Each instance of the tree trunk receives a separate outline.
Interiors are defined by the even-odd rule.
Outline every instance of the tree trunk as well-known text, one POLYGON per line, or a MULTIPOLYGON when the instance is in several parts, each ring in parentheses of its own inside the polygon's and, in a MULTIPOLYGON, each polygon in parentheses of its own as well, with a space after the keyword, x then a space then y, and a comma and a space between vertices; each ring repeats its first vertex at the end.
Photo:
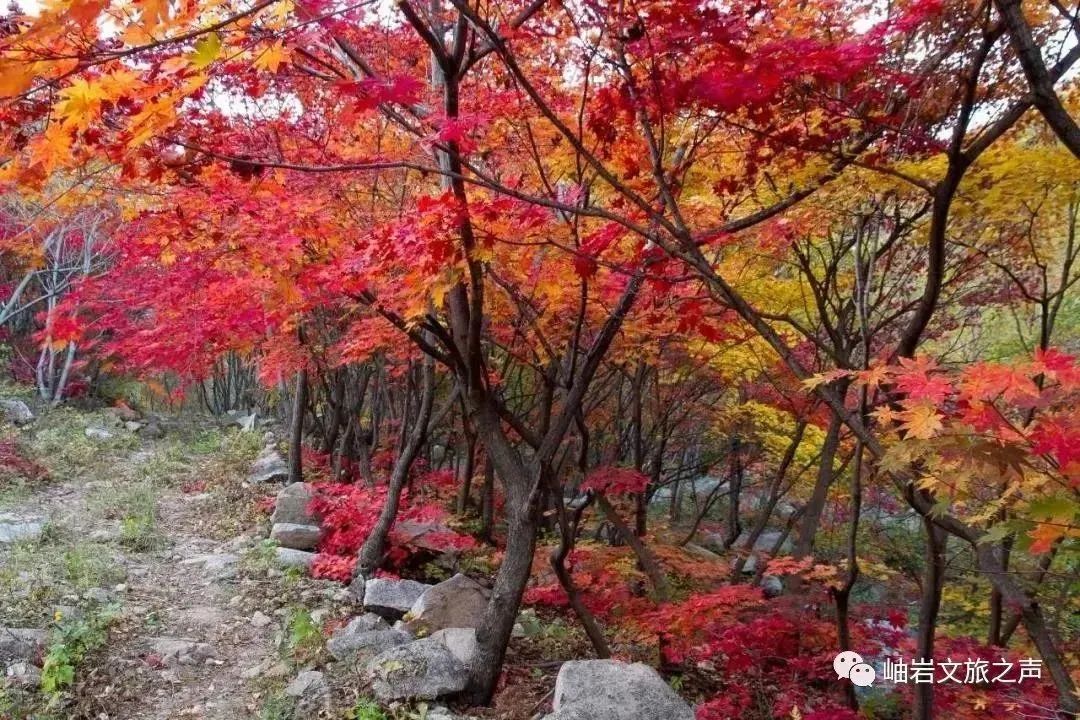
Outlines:
POLYGON ((289 467, 288 484, 303 482, 302 452, 304 419, 306 414, 308 389, 307 373, 306 369, 301 369, 296 375, 294 399, 291 421, 289 456, 289 467))
POLYGON ((597 496, 597 502, 606 519, 614 526, 623 539, 632 549, 641 568, 650 579, 653 586, 655 598, 658 602, 666 601, 670 596, 670 589, 665 573, 653 555, 634 532, 623 521, 616 510, 601 492, 597 496))
MULTIPOLYGON (((917 659, 930 660, 934 659, 934 646, 937 618, 939 612, 945 572, 945 549, 948 535, 942 529, 933 524, 929 518, 924 517, 924 526, 927 537, 924 574, 917 632, 917 659)), ((933 720, 933 683, 916 683, 914 687, 915 693, 915 701, 913 720, 933 720)))
POLYGON ((832 414, 822 450, 818 474, 814 489, 807 503, 797 536, 794 557, 804 557, 812 553, 816 535, 828 496, 828 491, 835 477, 834 462, 839 447, 840 433, 842 422, 838 414, 832 414))
POLYGON ((504 483, 508 489, 516 485, 516 489, 508 492, 507 513, 508 534, 506 547, 483 622, 477 632, 477 647, 470 684, 466 691, 466 699, 474 705, 487 705, 494 693, 517 616, 519 606, 530 575, 536 543, 539 514, 539 494, 535 485, 529 490, 520 486, 529 484, 526 478, 510 478, 508 482, 504 476, 504 483))
POLYGON ((413 463, 426 439, 431 418, 435 387, 434 366, 432 358, 424 357, 422 372, 422 384, 417 415, 391 473, 387 495, 378 520, 360 550, 356 567, 356 575, 369 579, 383 563, 388 536, 397 516, 401 494, 413 463))
POLYGON ((494 544, 493 534, 494 518, 494 503, 495 475, 493 463, 488 458, 485 462, 484 480, 482 489, 481 512, 481 523, 480 534, 482 539, 489 544, 494 544))

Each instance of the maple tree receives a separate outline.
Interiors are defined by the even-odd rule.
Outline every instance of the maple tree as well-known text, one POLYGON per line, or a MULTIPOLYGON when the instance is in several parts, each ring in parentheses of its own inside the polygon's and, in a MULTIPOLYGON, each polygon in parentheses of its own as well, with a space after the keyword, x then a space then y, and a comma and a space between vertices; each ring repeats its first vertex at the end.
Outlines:
MULTIPOLYGON (((871 641, 853 616, 854 589, 879 566, 859 546, 875 526, 866 509, 914 509, 921 527, 915 653, 934 658, 939 624, 949 535, 967 544, 973 569, 990 585, 989 644, 1007 645, 1019 626, 1045 662, 1062 710, 1080 711, 1066 646, 1039 600, 1077 538, 1075 360, 1051 347, 1070 332, 1076 271, 1076 141, 1065 84, 1080 53, 1075 20, 1054 3, 1026 13, 1019 2, 846 2, 771 2, 721 7, 703 0, 393 3, 64 0, 4 17, 0 38, 0 182, 30 206, 98 207, 103 196, 118 207, 108 273, 90 273, 36 322, 43 362, 76 346, 107 370, 205 390, 208 377, 254 373, 290 407, 291 480, 318 479, 331 532, 314 572, 340 580, 402 567, 409 553, 400 523, 474 514, 501 557, 468 698, 492 700, 521 600, 572 608, 600 657, 619 653, 622 638, 649 631, 662 638, 669 663, 710 662, 753 685, 756 696, 711 681, 698 717, 853 717, 860 707, 855 692, 800 693, 799 678, 822 680, 825 654, 871 641), (834 608, 831 621, 786 608, 774 618, 759 589, 767 564, 758 542, 770 527, 782 528, 773 556, 792 538, 794 561, 775 565, 834 608), (1020 335, 1028 357, 1003 364, 953 349, 986 323, 987 308, 1036 318, 1038 333, 1020 335), (720 551, 732 554, 733 573, 691 574, 688 550, 722 511, 720 551), (686 524, 680 516, 699 476, 723 475, 686 524), (818 555, 833 563, 828 584, 801 565, 818 555), (589 522, 610 529, 600 548, 580 540, 589 522), (667 494, 671 514, 662 524, 648 508, 667 494), (1058 55, 1045 59, 1039 42, 1061 38, 1058 55), (543 529, 559 540, 536 560, 543 529), (602 571, 616 553, 620 572, 602 571)), ((34 233, 3 234, 4 278, 45 270, 35 244, 50 228, 37 220, 34 233)), ((916 719, 971 704, 919 685, 910 699, 916 719)), ((477 547, 457 530, 436 543, 447 550, 477 547)), ((20 301, 16 290, 3 305, 2 325, 20 301)), ((224 406, 256 392, 223 390, 224 406)))

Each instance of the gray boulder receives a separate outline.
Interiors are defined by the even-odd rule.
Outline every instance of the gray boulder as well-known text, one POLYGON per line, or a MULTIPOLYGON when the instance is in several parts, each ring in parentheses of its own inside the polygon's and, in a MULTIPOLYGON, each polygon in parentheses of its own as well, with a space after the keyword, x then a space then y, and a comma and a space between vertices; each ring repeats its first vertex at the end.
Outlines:
POLYGON ((49 636, 46 631, 38 629, 0 627, 0 662, 8 663, 15 662, 33 662, 43 653, 49 636))
POLYGON ((449 579, 425 590, 409 609, 408 627, 415 634, 428 634, 447 628, 477 628, 481 626, 490 597, 490 591, 468 576, 461 574, 457 574, 449 579))
POLYGON ((294 483, 283 488, 277 495, 271 520, 272 524, 286 523, 302 525, 318 525, 318 519, 307 509, 314 496, 311 486, 305 483, 294 483))
POLYGON ((782 579, 775 575, 765 575, 762 579, 761 588, 766 598, 774 598, 783 594, 784 590, 784 585, 782 579))
POLYGON ((29 541, 36 541, 43 535, 45 526, 43 520, 37 517, 28 517, 4 513, 0 513, 0 545, 29 541))
POLYGON ((208 575, 215 579, 225 580, 236 576, 240 557, 234 554, 226 553, 216 553, 193 556, 180 561, 180 565, 188 566, 193 565, 201 565, 208 575))
POLYGON ((35 666, 25 661, 22 661, 11 664, 6 668, 4 681, 7 686, 29 690, 39 687, 41 679, 41 671, 35 666))
POLYGON ((139 427, 136 431, 140 438, 155 440, 164 438, 166 433, 163 427, 159 423, 152 421, 139 427))
POLYGON ((445 628, 432 634, 430 638, 446 646, 449 651, 463 664, 471 669, 478 651, 477 628, 445 628))
POLYGON ((210 645, 193 639, 169 637, 151 638, 148 642, 149 650, 160 658, 162 663, 167 666, 200 664, 214 656, 214 650, 210 645))
POLYGON ((22 426, 31 423, 35 418, 34 414, 26 403, 22 400, 11 398, 0 398, 0 412, 7 421, 17 426, 22 426))
POLYGON ((674 720, 694 720, 694 711, 659 675, 654 669, 641 663, 629 664, 611 660, 568 661, 562 665, 557 677, 553 703, 554 713, 545 720, 674 720))
POLYGON ((306 525, 290 523, 277 523, 272 526, 270 538, 276 541, 280 546, 300 550, 313 550, 317 547, 322 535, 321 527, 314 525, 306 525))
POLYGON ((432 586, 410 580, 386 578, 373 578, 366 581, 364 588, 363 602, 366 609, 383 617, 391 619, 397 619, 410 610, 422 594, 432 586))
POLYGON ((276 561, 282 566, 288 568, 298 568, 309 569, 316 557, 315 553, 283 547, 279 547, 275 549, 276 561))
POLYGON ((250 482, 257 484, 276 482, 287 482, 289 473, 285 461, 274 448, 266 448, 258 457, 253 464, 248 478, 250 482))
MULTIPOLYGON (((756 572, 759 555, 771 553, 783 534, 779 530, 765 530, 755 542, 750 554, 742 568, 743 574, 752 574, 756 572)), ((744 533, 738 537, 733 547, 735 549, 741 549, 749 537, 744 533)), ((780 549, 781 553, 789 552, 793 546, 790 537, 785 540, 780 549)))
POLYGON ((437 640, 427 638, 388 650, 376 656, 367 664, 367 675, 376 698, 383 702, 414 699, 431 700, 461 692, 466 687, 469 677, 469 669, 456 658, 446 646, 437 640))
POLYGON ((345 629, 334 634, 327 644, 327 649, 336 660, 341 661, 358 659, 364 661, 385 651, 411 642, 414 638, 404 631, 388 628, 382 629, 349 631, 345 629))
POLYGON ((297 717, 315 716, 323 710, 328 708, 331 695, 330 688, 322 672, 314 671, 305 671, 300 673, 288 685, 285 690, 286 695, 296 700, 296 713, 297 717))

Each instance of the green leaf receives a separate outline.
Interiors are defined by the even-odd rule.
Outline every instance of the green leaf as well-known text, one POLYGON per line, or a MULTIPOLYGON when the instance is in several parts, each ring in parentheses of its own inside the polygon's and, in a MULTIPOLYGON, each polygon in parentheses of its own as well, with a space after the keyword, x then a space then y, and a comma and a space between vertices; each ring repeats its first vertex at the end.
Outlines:
POLYGON ((216 60, 220 53, 222 45, 220 36, 215 32, 205 36, 196 42, 194 47, 194 51, 191 57, 193 68, 202 69, 212 64, 216 60))

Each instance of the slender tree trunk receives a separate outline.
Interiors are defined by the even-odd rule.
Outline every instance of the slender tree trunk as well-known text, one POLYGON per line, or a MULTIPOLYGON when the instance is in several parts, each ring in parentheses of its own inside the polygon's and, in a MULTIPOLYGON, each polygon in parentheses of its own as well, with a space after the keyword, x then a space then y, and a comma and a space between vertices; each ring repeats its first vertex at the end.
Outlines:
POLYGON ((828 491, 835 477, 834 462, 838 450, 842 423, 841 419, 835 412, 831 417, 821 455, 817 479, 800 524, 795 545, 794 557, 804 557, 812 553, 816 534, 819 528, 820 522, 828 497, 828 491))
POLYGON ((552 493, 555 497, 557 518, 560 532, 560 545, 550 552, 550 563, 568 599, 569 604, 581 623, 592 644, 597 657, 603 659, 610 658, 611 652, 601 629, 594 616, 585 605, 568 569, 564 563, 574 547, 580 518, 595 496, 589 496, 588 500, 579 503, 574 507, 572 516, 568 514, 566 506, 560 493, 552 493))
MULTIPOLYGON (((851 510, 852 514, 848 532, 846 549, 847 559, 847 570, 844 583, 834 591, 839 648, 842 651, 852 650, 849 614, 850 596, 860 574, 857 546, 862 500, 862 474, 864 449, 860 442, 856 449, 855 462, 851 482, 851 510)), ((848 704, 850 708, 857 711, 859 706, 853 683, 844 683, 845 691, 848 704)))
MULTIPOLYGON (((435 388, 434 366, 431 358, 425 357, 423 361, 421 388, 417 415, 392 471, 385 501, 378 520, 360 550, 355 574, 369 579, 381 565, 384 559, 388 535, 393 526, 399 507, 401 494, 413 463, 427 438, 432 411, 435 388)), ((402 423, 406 422, 403 414, 402 423)))
POLYGON ((616 510, 601 492, 597 496, 597 503, 605 517, 616 529, 623 539, 632 549, 641 568, 650 579, 656 599, 661 602, 666 601, 670 596, 670 588, 665 574, 656 559, 640 539, 627 525, 618 514, 616 510))
POLYGON ((758 540, 764 532, 780 498, 784 481, 803 438, 807 424, 805 421, 799 421, 796 426, 795 433, 787 448, 770 486, 766 504, 755 521, 740 549, 733 568, 733 577, 739 577, 758 540))
POLYGON ((740 505, 742 484, 741 441, 736 435, 731 441, 730 450, 729 472, 728 513, 727 530, 724 542, 725 549, 730 549, 736 542, 742 531, 740 505))
MULTIPOLYGON (((934 656, 934 646, 937 620, 939 612, 945 572, 945 549, 948 535, 942 529, 933 524, 929 518, 923 518, 927 537, 925 556, 925 563, 917 635, 917 659, 932 660, 934 656)), ((913 720, 933 720, 933 683, 915 683, 915 699, 913 720)))
POLYGON ((306 369, 302 369, 296 374, 294 400, 291 421, 289 456, 289 473, 288 480, 289 484, 303 482, 302 453, 304 420, 308 402, 308 381, 306 369))

